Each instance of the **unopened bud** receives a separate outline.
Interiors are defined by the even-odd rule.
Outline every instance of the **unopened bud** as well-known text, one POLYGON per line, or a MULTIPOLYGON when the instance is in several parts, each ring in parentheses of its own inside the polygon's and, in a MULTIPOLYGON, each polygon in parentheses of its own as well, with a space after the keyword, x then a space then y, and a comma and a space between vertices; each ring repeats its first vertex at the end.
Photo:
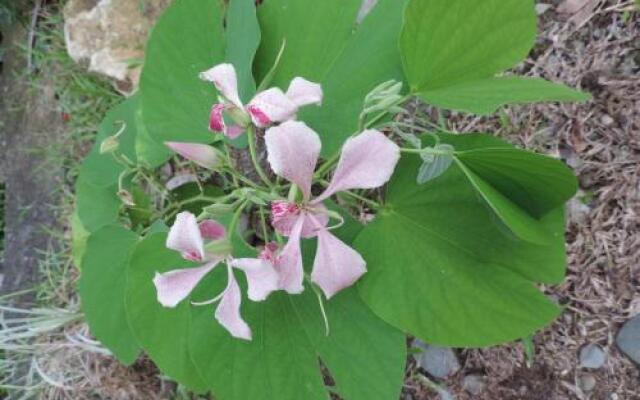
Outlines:
POLYGON ((174 142, 164 142, 168 147, 185 158, 205 168, 212 170, 218 167, 222 161, 222 157, 220 151, 214 147, 207 145, 194 143, 174 142))
POLYGON ((209 254, 213 254, 221 256, 231 254, 233 250, 233 247, 231 243, 228 239, 222 239, 220 240, 215 240, 208 243, 204 246, 205 253, 209 254))
POLYGON ((214 204, 203 208, 203 212, 213 217, 223 216, 229 214, 233 212, 235 208, 233 204, 214 204))
POLYGON ((124 204, 129 207, 133 207, 136 205, 133 197, 131 193, 124 189, 122 189, 117 192, 117 195, 119 198, 123 203, 124 204))
POLYGON ((119 145, 119 141, 116 135, 113 136, 110 136, 103 140, 100 146, 99 150, 100 154, 103 154, 110 153, 118 149, 119 145))

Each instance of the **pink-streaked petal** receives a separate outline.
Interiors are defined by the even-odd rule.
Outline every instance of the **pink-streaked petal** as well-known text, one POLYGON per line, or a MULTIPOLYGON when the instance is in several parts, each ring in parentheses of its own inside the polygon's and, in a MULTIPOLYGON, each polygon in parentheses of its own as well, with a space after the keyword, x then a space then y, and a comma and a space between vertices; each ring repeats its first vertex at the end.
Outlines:
POLYGON ((312 281, 318 285, 322 290, 327 298, 330 298, 340 291, 354 284, 366 271, 366 263, 359 253, 341 241, 327 230, 323 229, 318 231, 317 235, 318 239, 318 245, 311 276, 312 281))
POLYGON ((323 92, 320 84, 312 82, 300 77, 297 77, 292 80, 288 89, 285 95, 298 107, 300 107, 311 104, 321 105, 323 98, 323 92))
POLYGON ((325 191, 314 201, 319 202, 340 191, 354 189, 368 189, 380 187, 390 179, 400 156, 400 151, 398 146, 379 131, 373 130, 367 130, 355 137, 348 139, 343 146, 341 156, 331 181, 325 191))
POLYGON ((270 293, 279 289, 279 276, 271 263, 265 260, 257 258, 243 258, 233 260, 232 266, 244 271, 248 285, 248 296, 251 301, 262 301, 266 299, 270 293))
MULTIPOLYGON (((277 232, 285 236, 290 236, 292 230, 299 217, 303 212, 299 210, 296 204, 283 201, 272 202, 271 224, 277 232), (283 209, 283 212, 278 212, 277 209, 283 209)), ((315 204, 313 209, 316 220, 324 227, 328 224, 329 218, 325 205, 319 204, 315 204)), ((304 238, 310 238, 315 237, 318 229, 304 214, 303 216, 305 219, 302 230, 301 236, 304 238)))
POLYGON ((213 219, 203 220, 203 221, 199 223, 199 227, 202 237, 206 240, 218 240, 224 238, 226 234, 226 227, 213 219))
POLYGON ((166 242, 166 246, 171 249, 181 252, 183 258, 193 261, 204 261, 204 245, 202 236, 195 215, 189 212, 181 212, 176 217, 174 223, 169 232, 166 242))
POLYGON ((278 88, 271 88, 257 94, 251 101, 247 107, 247 110, 251 116, 252 120, 256 126, 263 128, 268 126, 276 122, 282 122, 293 118, 298 110, 296 104, 292 101, 278 88))
POLYGON ((234 275, 231 267, 228 267, 228 284, 223 294, 220 302, 215 312, 215 317, 222 326, 229 331, 232 336, 238 338, 246 340, 252 340, 252 335, 251 330, 247 324, 242 318, 240 311, 242 297, 241 292, 234 275))
POLYGON ((173 142, 165 142, 165 145, 175 152, 179 154, 183 157, 207 169, 215 169, 220 163, 220 158, 216 149, 211 146, 195 143, 173 142))
POLYGON ((244 133, 245 130, 246 129, 238 125, 232 125, 227 127, 224 133, 230 139, 235 139, 244 133))
POLYGON ((223 114, 225 109, 225 105, 220 103, 216 104, 215 103, 211 109, 209 124, 209 130, 215 132, 226 133, 227 128, 225 123, 223 114))
POLYGON ((173 308, 187 297, 202 279, 206 275, 219 263, 216 260, 199 267, 174 270, 164 273, 156 273, 153 282, 156 289, 158 302, 165 307, 173 308))
POLYGON ((239 97, 236 72, 232 64, 219 64, 208 70, 200 73, 199 78, 213 83, 222 96, 237 107, 242 109, 243 105, 239 97))
POLYGON ((280 254, 275 266, 279 276, 279 287, 291 294, 300 294, 304 289, 303 283, 304 275, 303 264, 300 243, 302 227, 305 219, 301 216, 295 224, 292 230, 287 243, 280 254))
POLYGON ((298 185, 304 196, 305 200, 309 199, 313 175, 321 148, 321 143, 318 134, 302 122, 288 121, 279 126, 268 129, 265 135, 265 140, 268 156, 268 161, 273 171, 278 175, 298 185))

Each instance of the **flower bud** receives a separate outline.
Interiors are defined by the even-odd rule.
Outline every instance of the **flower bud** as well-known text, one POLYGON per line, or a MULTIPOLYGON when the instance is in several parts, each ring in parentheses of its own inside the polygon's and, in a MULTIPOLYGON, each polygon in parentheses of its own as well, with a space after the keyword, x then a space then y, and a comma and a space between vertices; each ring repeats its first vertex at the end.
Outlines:
POLYGON ((233 248, 231 242, 227 239, 222 239, 220 240, 216 240, 206 243, 204 247, 205 253, 219 255, 219 256, 232 254, 233 248))
POLYGON ((133 207, 136 205, 133 197, 131 193, 124 189, 122 189, 117 192, 117 196, 119 197, 123 204, 124 204, 129 207, 133 207))
POLYGON ((212 146, 194 143, 174 142, 165 142, 165 145, 183 157, 205 168, 212 170, 218 167, 222 161, 222 157, 219 150, 212 146))
POLYGON ((118 149, 119 145, 119 141, 117 136, 115 134, 114 136, 110 136, 103 140, 100 146, 99 150, 100 154, 103 154, 110 153, 118 149))
POLYGON ((233 212, 235 208, 233 204, 214 204, 203 208, 203 212, 213 217, 221 216, 229 214, 233 212))

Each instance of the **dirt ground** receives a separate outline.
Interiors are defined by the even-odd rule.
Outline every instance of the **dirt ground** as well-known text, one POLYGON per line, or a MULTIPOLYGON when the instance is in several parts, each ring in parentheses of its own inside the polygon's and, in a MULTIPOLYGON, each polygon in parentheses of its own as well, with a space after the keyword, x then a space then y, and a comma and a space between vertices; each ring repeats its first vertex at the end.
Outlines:
MULTIPOLYGON (((462 368, 456 374, 441 382, 432 380, 460 400, 563 400, 567 399, 628 400, 640 399, 640 370, 615 348, 615 337, 622 323, 640 312, 640 46, 640 11, 634 11, 632 0, 550 1, 549 7, 542 12, 537 45, 527 61, 515 70, 517 74, 539 76, 591 92, 593 100, 584 104, 518 106, 506 108, 497 117, 483 118, 454 114, 448 115, 451 129, 463 132, 494 132, 521 146, 560 157, 574 168, 580 179, 581 193, 568 206, 567 247, 570 267, 564 284, 544 289, 566 307, 562 316, 549 328, 534 336, 534 363, 529 367, 521 343, 485 349, 457 351, 462 368), (594 343, 605 349, 608 358, 603 368, 589 370, 578 367, 578 353, 583 346, 594 343), (463 388, 464 377, 476 374, 484 384, 483 391, 473 396, 463 388), (594 378, 596 385, 590 390, 583 390, 585 381, 594 378)), ((19 270, 4 270, 14 288, 32 279, 34 249, 44 244, 42 237, 29 227, 48 226, 56 220, 48 210, 53 187, 59 184, 55 168, 52 176, 42 174, 41 160, 26 150, 47 145, 60 129, 60 115, 55 106, 55 93, 44 92, 19 101, 7 102, 15 78, 2 73, 3 118, 0 177, 7 183, 7 252, 13 259, 5 259, 4 268, 19 266, 19 270)), ((51 387, 39 398, 82 399, 86 398, 117 399, 168 398, 173 386, 155 376, 156 371, 146 359, 127 369, 100 352, 61 346, 54 359, 42 363, 41 368, 53 378, 61 369, 75 377, 62 387, 51 387)), ((411 360, 402 400, 430 400, 444 397, 414 378, 415 367, 411 360)), ((76 324, 65 329, 66 337, 86 333, 86 326, 76 324)), ((48 341, 66 340, 62 336, 48 341)))

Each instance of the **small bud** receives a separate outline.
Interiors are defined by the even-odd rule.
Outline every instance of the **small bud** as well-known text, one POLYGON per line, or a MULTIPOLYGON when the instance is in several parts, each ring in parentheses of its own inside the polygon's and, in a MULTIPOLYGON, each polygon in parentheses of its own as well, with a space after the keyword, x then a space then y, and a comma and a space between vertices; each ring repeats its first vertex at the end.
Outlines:
POLYGON ((251 118, 249 114, 243 110, 236 107, 231 107, 227 109, 227 114, 239 127, 246 128, 251 122, 251 118))
POLYGON ((119 145, 119 141, 116 135, 112 136, 110 136, 103 140, 100 146, 99 150, 100 154, 103 154, 110 153, 118 149, 119 145))
POLYGON ((183 157, 205 168, 212 170, 218 167, 222 161, 222 157, 219 150, 214 147, 207 145, 194 143, 172 142, 165 142, 165 145, 183 157))
POLYGON ((223 239, 219 240, 215 240, 208 243, 204 246, 205 253, 219 255, 221 256, 231 254, 233 250, 233 247, 231 243, 228 239, 223 239))
POLYGON ((133 197, 131 193, 124 189, 122 189, 117 192, 117 195, 123 203, 124 204, 129 207, 133 207, 136 205, 133 197))

